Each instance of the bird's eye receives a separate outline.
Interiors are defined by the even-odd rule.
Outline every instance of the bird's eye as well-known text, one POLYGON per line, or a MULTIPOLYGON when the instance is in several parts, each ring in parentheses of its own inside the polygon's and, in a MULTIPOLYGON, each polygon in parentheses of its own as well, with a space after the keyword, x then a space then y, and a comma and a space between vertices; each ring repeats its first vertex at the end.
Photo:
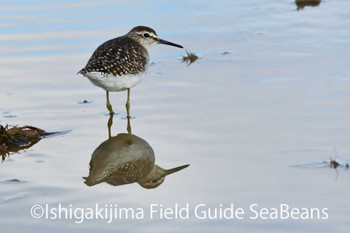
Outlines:
POLYGON ((157 181, 157 179, 153 179, 152 182, 152 183, 156 183, 157 181))
POLYGON ((142 35, 146 38, 149 38, 151 36, 147 33, 145 33, 142 35))

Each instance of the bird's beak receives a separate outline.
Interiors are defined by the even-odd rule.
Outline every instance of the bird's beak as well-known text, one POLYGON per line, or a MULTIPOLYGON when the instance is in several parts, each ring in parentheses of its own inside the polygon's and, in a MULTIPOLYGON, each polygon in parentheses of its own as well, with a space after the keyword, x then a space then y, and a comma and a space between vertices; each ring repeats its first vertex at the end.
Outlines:
POLYGON ((158 39, 158 43, 161 44, 172 46, 180 48, 183 48, 183 46, 170 42, 162 39, 158 39))
POLYGON ((186 165, 185 165, 174 168, 167 170, 165 170, 165 174, 167 175, 172 174, 181 170, 189 166, 189 164, 188 164, 186 165))

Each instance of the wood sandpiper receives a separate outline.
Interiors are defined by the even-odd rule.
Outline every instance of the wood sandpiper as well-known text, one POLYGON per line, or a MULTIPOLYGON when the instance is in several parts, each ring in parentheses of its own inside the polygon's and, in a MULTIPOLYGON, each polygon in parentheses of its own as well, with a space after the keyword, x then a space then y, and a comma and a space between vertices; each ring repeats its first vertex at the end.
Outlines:
POLYGON ((100 45, 94 52, 85 67, 77 73, 79 73, 86 77, 95 85, 102 88, 106 91, 106 106, 110 113, 113 114, 112 106, 109 101, 109 92, 118 92, 127 90, 127 98, 126 105, 127 115, 129 118, 130 104, 130 89, 140 83, 144 77, 149 65, 149 57, 148 50, 152 45, 159 44, 163 44, 183 48, 182 46, 159 38, 154 29, 144 26, 136 26, 125 35, 107 41, 100 45))

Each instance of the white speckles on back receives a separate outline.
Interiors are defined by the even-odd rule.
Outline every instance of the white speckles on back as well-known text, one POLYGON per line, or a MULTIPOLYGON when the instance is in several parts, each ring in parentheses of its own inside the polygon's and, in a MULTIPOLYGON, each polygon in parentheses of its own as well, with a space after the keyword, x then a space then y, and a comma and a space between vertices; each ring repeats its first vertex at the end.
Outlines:
POLYGON ((136 75, 131 75, 115 76, 111 74, 106 74, 99 72, 90 72, 83 74, 86 77, 95 85, 102 88, 107 91, 113 92, 117 92, 127 90, 125 89, 131 88, 135 86, 141 82, 145 75, 145 73, 140 74, 136 75))

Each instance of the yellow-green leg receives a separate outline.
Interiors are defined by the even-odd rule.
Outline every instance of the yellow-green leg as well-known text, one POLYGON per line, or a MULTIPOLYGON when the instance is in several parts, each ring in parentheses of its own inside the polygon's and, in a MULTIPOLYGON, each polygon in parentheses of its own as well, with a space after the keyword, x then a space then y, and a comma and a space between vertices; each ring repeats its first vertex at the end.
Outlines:
POLYGON ((128 88, 127 91, 127 100, 126 104, 127 120, 127 129, 129 136, 129 142, 127 143, 132 144, 133 144, 131 127, 130 120, 131 116, 130 118, 130 88, 128 88))
POLYGON ((112 107, 111 103, 110 105, 109 97, 109 93, 110 92, 106 91, 106 106, 110 113, 110 114, 114 114, 112 107))
POLYGON ((128 88, 127 91, 127 101, 125 107, 126 105, 127 117, 130 117, 130 88, 128 88))

